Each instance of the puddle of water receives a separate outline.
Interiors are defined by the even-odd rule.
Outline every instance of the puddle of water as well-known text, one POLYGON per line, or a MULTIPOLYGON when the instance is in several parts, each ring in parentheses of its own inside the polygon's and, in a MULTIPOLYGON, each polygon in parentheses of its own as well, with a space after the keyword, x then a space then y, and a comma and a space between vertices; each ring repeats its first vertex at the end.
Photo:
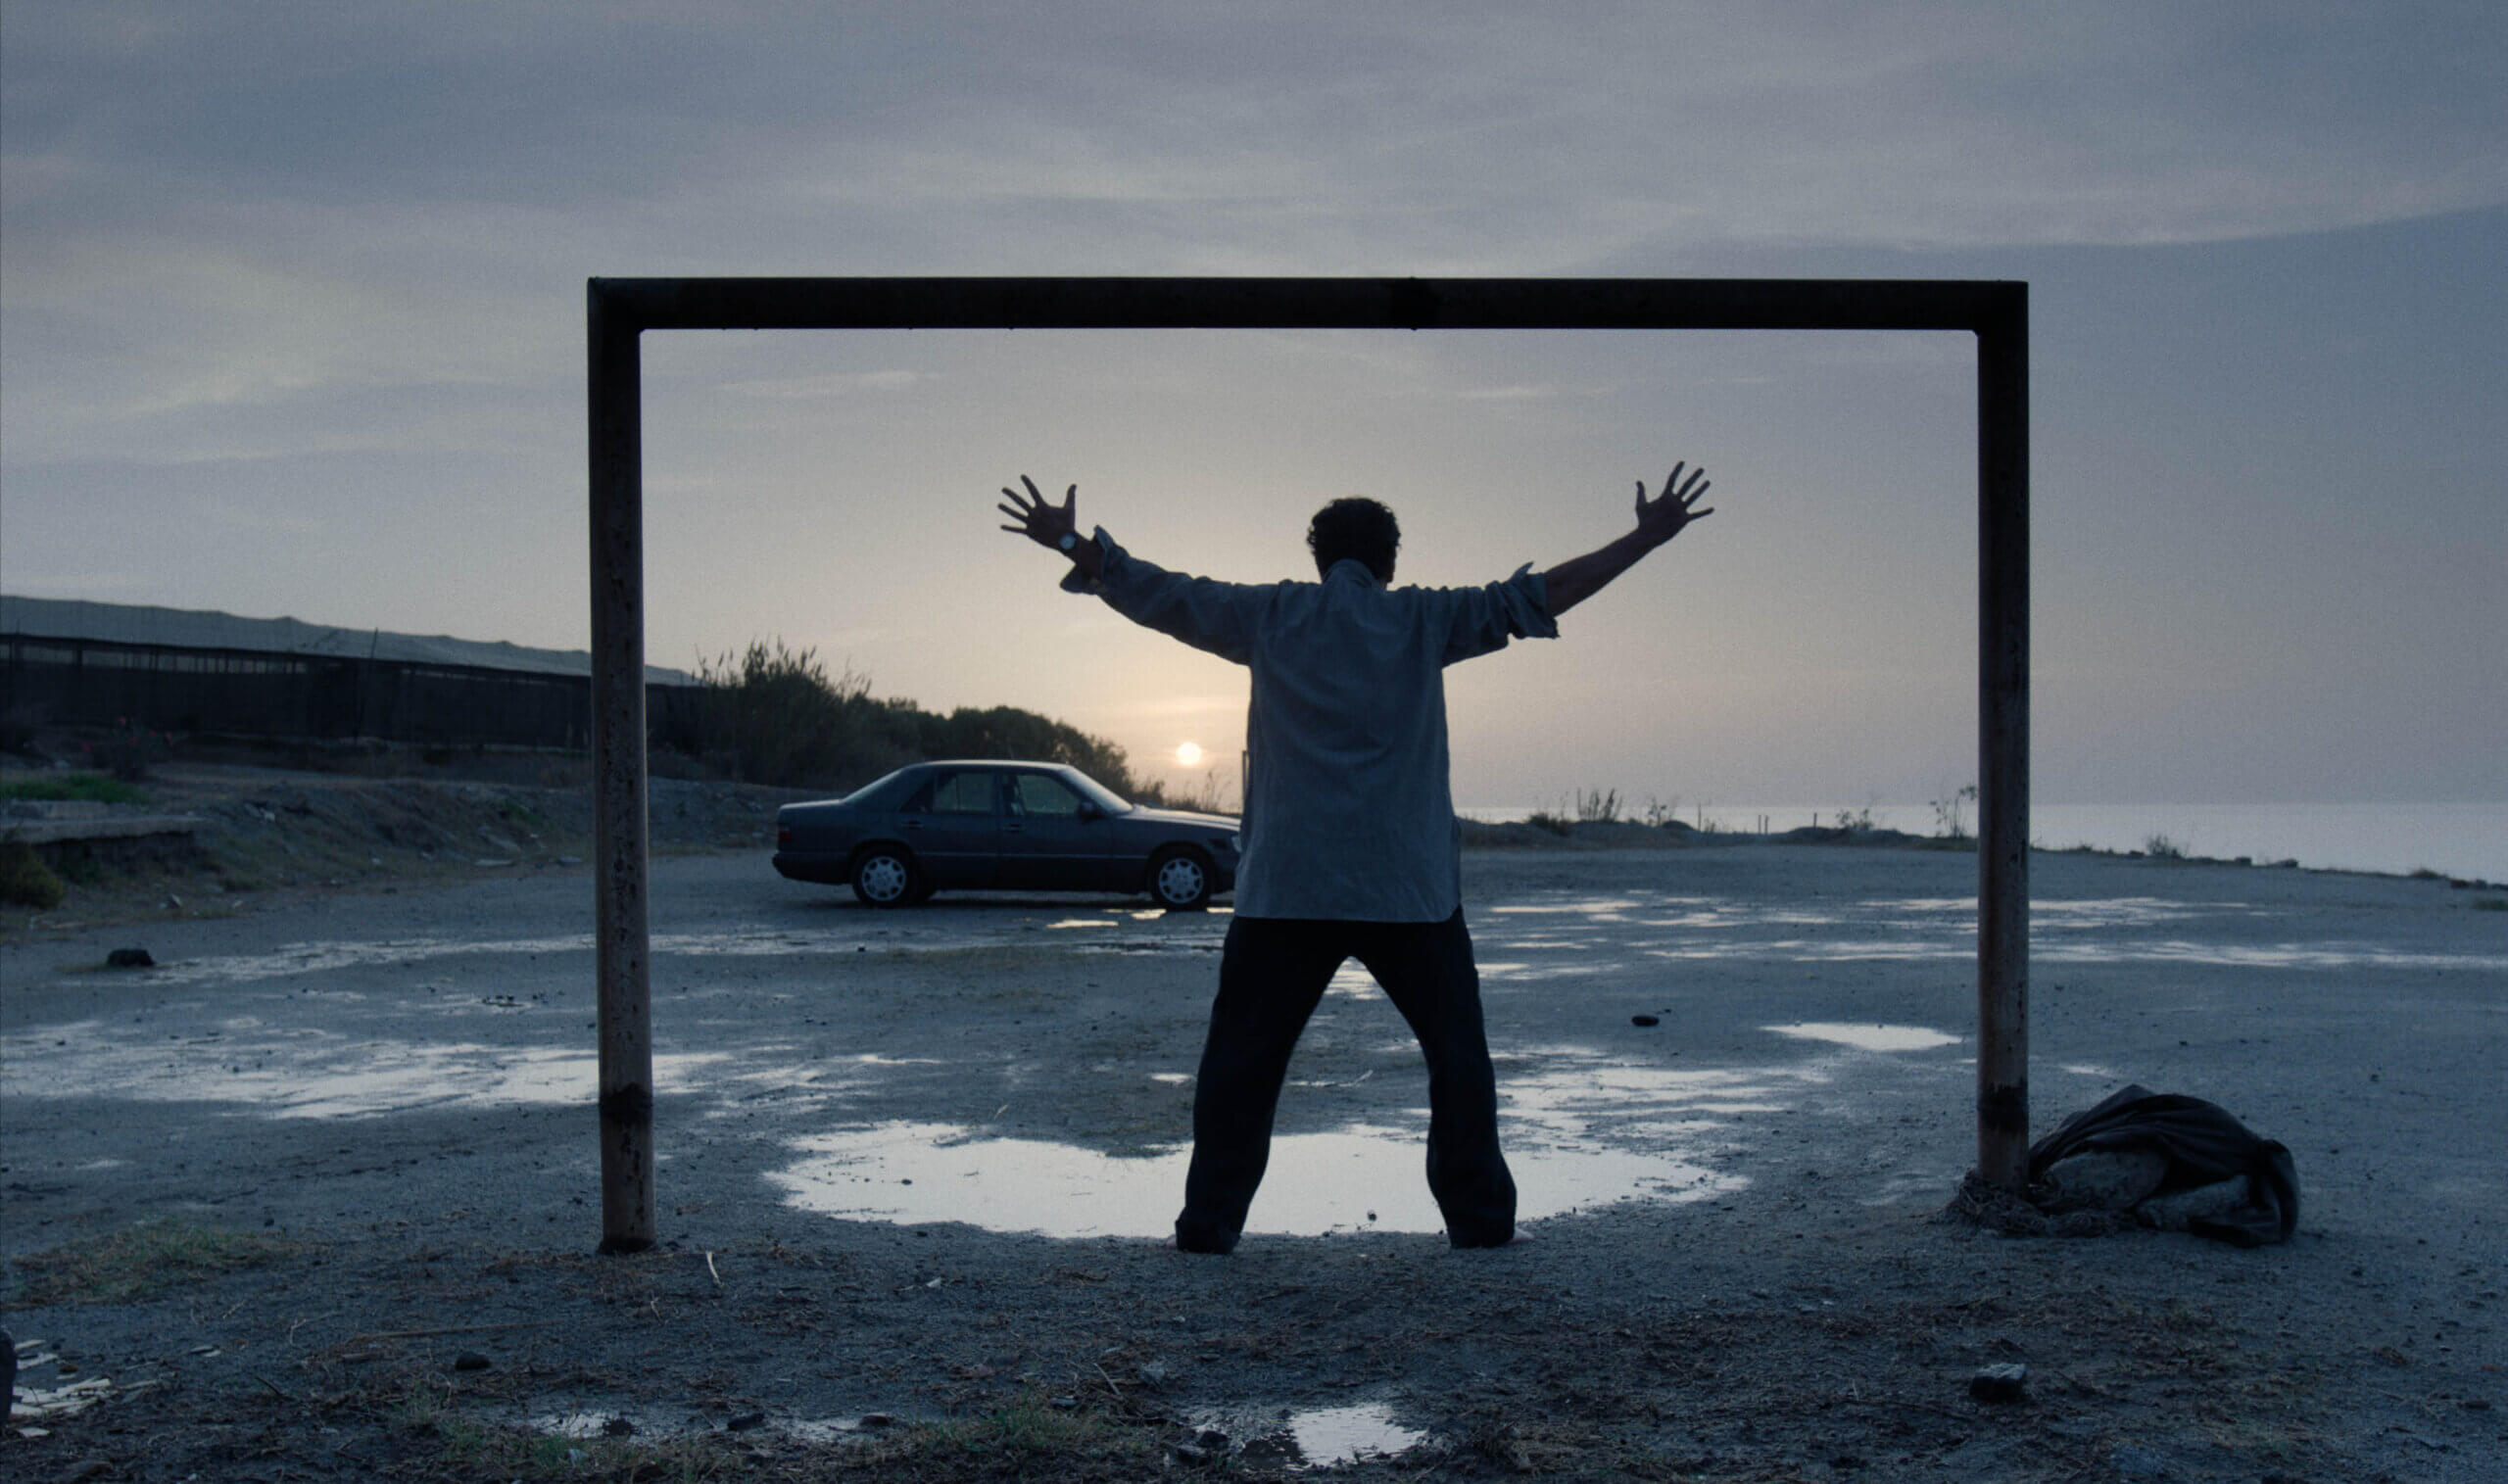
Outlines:
MULTIPOLYGON (((596 1051, 354 1039, 330 1032, 268 1029, 255 1023, 229 1022, 222 1034, 178 1043, 125 1038, 118 1029, 93 1021, 47 1029, 39 1037, 10 1037, 0 1051, 0 1093, 21 1097, 117 1096, 145 1101, 233 1103, 275 1117, 311 1119, 365 1117, 427 1107, 591 1103, 599 1091, 596 1051), (15 1069, 39 1065, 41 1077, 19 1076, 15 1069)), ((689 1090, 695 1069, 730 1060, 730 1052, 655 1055, 655 1088, 664 1093, 689 1090)))
POLYGON ((1639 900, 1622 898, 1606 898, 1552 902, 1499 905, 1489 909, 1493 914, 1516 915, 1578 914, 1609 920, 1621 913, 1642 908, 1647 904, 1639 900))
MULTIPOLYGON (((1565 932, 1575 921, 1671 932, 1672 937, 1620 938, 1623 953, 1680 961, 1775 960, 1815 963, 1955 961, 1974 955, 1976 902, 1972 897, 1878 897, 1818 909, 1702 897, 1579 898, 1562 891, 1544 899, 1496 906, 1487 911, 1548 930, 1490 941, 1507 954, 1530 959, 1484 967, 1484 979, 1534 980, 1583 973, 1585 941, 1565 932)), ((2092 964, 2150 962, 2290 970, 2375 969, 2495 972, 2508 968, 2508 955, 2407 952, 2362 942, 2242 943, 2147 937, 2148 931, 2187 921, 2266 918, 2272 910, 2242 901, 2190 903, 2144 896, 2037 900, 2031 904, 2035 958, 2048 963, 2092 964)))
POLYGON ((1326 1467, 1400 1454, 1425 1440, 1426 1433, 1395 1422, 1389 1406, 1377 1402, 1293 1412, 1287 1424, 1299 1452, 1309 1466, 1326 1467))
MULTIPOLYGON (((271 980, 381 966, 413 967, 453 957, 592 954, 595 944, 591 933, 498 939, 444 937, 300 942, 266 953, 181 960, 148 971, 146 981, 153 985, 207 985, 271 980)), ((650 947, 656 957, 789 957, 848 951, 869 945, 879 952, 910 952, 1020 943, 1037 930, 1032 922, 1014 920, 1001 923, 926 928, 882 924, 865 929, 796 935, 790 929, 760 927, 651 934, 650 947)), ((1111 912, 1100 918, 1066 918, 1044 925, 1046 930, 1097 929, 1142 950, 1186 947, 1219 941, 1230 914, 1224 909, 1182 915, 1154 910, 1111 912), (1157 931, 1147 933, 1133 924, 1157 924, 1157 931)))
POLYGON ((609 1435, 613 1419, 624 1419, 634 1426, 634 1435, 647 1436, 667 1435, 681 1430, 681 1424, 654 1412, 628 1405, 526 1414, 523 1426, 546 1436, 577 1440, 599 1439, 609 1435))
MULTIPOLYGON (((1168 1233, 1182 1196, 1189 1150, 1170 1147, 1148 1156, 1115 1157, 1083 1147, 1030 1140, 974 1138, 957 1125, 892 1122, 794 1141, 800 1160, 768 1177, 798 1207, 828 1216, 907 1223, 961 1221, 989 1229, 1070 1237, 1154 1237, 1168 1233)), ((1248 1230, 1302 1235, 1367 1230, 1429 1233, 1444 1229, 1423 1175, 1424 1130, 1362 1126, 1330 1133, 1281 1135, 1273 1141, 1271 1171, 1250 1212, 1248 1230)), ((1695 1201, 1726 1193, 1748 1182, 1681 1159, 1621 1148, 1536 1148, 1519 1140, 1509 1152, 1519 1188, 1519 1216, 1528 1221, 1626 1200, 1695 1201)))
POLYGON ((2292 943, 2234 945, 2176 940, 2159 942, 2061 943, 2033 944, 2032 958, 2040 962, 2077 964, 2156 962, 2287 970, 2330 970, 2378 969, 2492 972, 2508 971, 2508 955, 2424 953, 2394 950, 2372 944, 2306 944, 2292 943))
POLYGON ((1875 1052, 1922 1051, 1959 1043, 1960 1037, 1925 1028, 1905 1026, 1838 1023, 1798 1023, 1762 1028, 1771 1032, 1796 1038, 1828 1042, 1875 1052))
MULTIPOLYGON (((1167 1234, 1181 1199, 1190 1149, 1165 1145, 1146 1155, 1115 1156, 1068 1143, 985 1137, 962 1125, 895 1121, 795 1139, 796 1162, 769 1176, 792 1205, 826 1216, 914 1223, 947 1221, 1060 1237, 1152 1237, 1167 1234)), ((1748 1186, 1749 1177, 1711 1168, 1732 1114, 1780 1112, 1791 1105, 1789 1088, 1824 1079, 1821 1069, 1683 1071, 1598 1060, 1573 1048, 1558 1048, 1538 1075, 1502 1077, 1502 1134, 1525 1221, 1631 1201, 1676 1204, 1719 1198, 1748 1186)), ((1444 1226, 1423 1179, 1425 1110, 1409 1108, 1389 1123, 1274 1138, 1270 1171, 1249 1215, 1250 1231, 1301 1235, 1369 1230, 1433 1234, 1444 1226)))

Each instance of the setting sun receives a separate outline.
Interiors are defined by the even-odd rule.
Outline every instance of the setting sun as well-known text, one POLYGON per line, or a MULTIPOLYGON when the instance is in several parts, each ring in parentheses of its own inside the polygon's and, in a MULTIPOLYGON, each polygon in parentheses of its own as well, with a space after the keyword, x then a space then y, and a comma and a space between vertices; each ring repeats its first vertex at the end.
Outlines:
POLYGON ((1180 744, 1176 750, 1176 757, 1179 765, 1188 768, 1198 766, 1203 759, 1203 750, 1196 742, 1186 742, 1180 744))

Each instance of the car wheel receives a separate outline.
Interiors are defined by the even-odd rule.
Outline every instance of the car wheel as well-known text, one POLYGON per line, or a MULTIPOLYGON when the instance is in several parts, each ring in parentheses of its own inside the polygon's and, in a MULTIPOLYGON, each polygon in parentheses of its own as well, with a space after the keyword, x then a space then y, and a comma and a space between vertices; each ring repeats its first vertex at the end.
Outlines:
POLYGON ((1198 851, 1182 846, 1172 846, 1161 850, 1151 859, 1148 875, 1150 893, 1163 906, 1171 910, 1192 910, 1204 907, 1212 896, 1212 874, 1207 862, 1198 851))
POLYGON ((929 894, 909 854, 894 846, 873 846, 856 856, 849 879, 856 897, 867 906, 883 908, 916 904, 929 894))

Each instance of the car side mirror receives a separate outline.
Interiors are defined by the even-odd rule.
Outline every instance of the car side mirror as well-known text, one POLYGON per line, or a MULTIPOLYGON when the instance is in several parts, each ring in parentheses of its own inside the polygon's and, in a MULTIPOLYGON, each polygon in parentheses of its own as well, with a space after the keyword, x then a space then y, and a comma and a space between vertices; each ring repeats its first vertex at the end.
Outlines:
POLYGON ((1078 804, 1077 817, 1083 822, 1092 821, 1104 817, 1102 810, 1091 801, 1084 799, 1078 804))

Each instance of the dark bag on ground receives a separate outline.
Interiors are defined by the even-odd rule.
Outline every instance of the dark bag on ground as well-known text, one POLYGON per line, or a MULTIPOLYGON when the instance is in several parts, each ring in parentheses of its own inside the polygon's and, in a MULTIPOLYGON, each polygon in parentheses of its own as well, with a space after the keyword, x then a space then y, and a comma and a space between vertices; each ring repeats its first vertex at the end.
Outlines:
POLYGON ((2031 1147, 2028 1170, 2034 1198, 2050 1211, 2102 1209, 2130 1213, 2145 1223, 2188 1231, 2246 1248, 2285 1241, 2295 1227, 2300 1204, 2294 1165, 2286 1145, 2256 1136, 2222 1107, 2191 1096, 2155 1093, 2131 1084, 2064 1123, 2031 1147))

